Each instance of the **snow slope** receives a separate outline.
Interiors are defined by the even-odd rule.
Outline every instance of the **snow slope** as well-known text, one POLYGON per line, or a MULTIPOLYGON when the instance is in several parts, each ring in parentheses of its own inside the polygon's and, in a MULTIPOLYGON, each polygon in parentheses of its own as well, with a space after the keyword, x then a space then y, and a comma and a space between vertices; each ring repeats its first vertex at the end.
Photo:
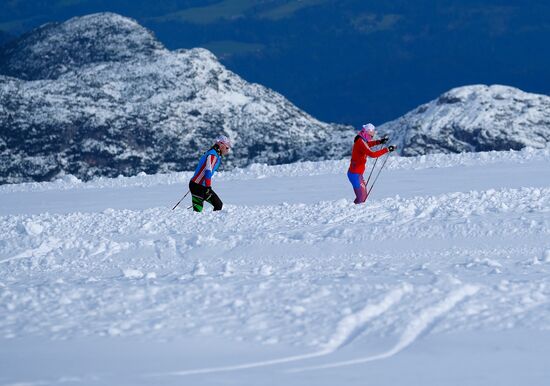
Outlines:
POLYGON ((351 385, 454 384, 545 385, 549 378, 550 322, 550 150, 525 149, 521 151, 390 158, 366 206, 352 205, 352 190, 345 177, 346 161, 310 162, 277 166, 256 165, 216 175, 213 185, 225 203, 223 212, 191 213, 188 199, 174 211, 170 209, 185 192, 188 173, 94 180, 86 183, 70 177, 54 182, 0 186, 0 385, 43 385, 56 384, 95 385, 259 385, 351 385))
POLYGON ((525 147, 545 148, 550 141, 550 96, 539 94, 528 93, 516 88, 502 85, 470 85, 451 89, 434 100, 420 106, 397 119, 379 126, 380 132, 388 132, 397 143, 403 155, 409 156, 433 153, 453 153, 487 151, 519 150, 525 147))
POLYGON ((146 29, 133 20, 111 13, 99 13, 71 19, 63 23, 48 24, 30 32, 0 50, 0 184, 34 181, 49 181, 61 175, 74 175, 86 180, 101 176, 115 177, 121 174, 131 176, 144 172, 152 174, 171 171, 194 170, 196 158, 212 145, 212 140, 221 134, 229 136, 235 142, 234 156, 226 159, 226 165, 245 166, 255 163, 281 164, 305 160, 337 159, 349 154, 351 148, 347 140, 355 131, 352 127, 321 122, 295 106, 282 95, 261 85, 248 82, 224 67, 213 54, 203 48, 169 51, 146 29))

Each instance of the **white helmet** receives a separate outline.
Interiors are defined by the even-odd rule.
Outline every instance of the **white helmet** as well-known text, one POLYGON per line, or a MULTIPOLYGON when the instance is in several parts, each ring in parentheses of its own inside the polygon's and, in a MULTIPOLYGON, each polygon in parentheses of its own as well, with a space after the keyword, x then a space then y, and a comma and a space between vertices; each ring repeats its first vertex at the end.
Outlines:
POLYGON ((224 135, 220 135, 220 136, 216 138, 216 144, 224 144, 227 148, 231 148, 232 146, 231 140, 228 137, 224 135))
POLYGON ((376 134, 374 125, 370 123, 368 123, 363 125, 361 130, 360 130, 358 135, 368 141, 372 140, 376 134))

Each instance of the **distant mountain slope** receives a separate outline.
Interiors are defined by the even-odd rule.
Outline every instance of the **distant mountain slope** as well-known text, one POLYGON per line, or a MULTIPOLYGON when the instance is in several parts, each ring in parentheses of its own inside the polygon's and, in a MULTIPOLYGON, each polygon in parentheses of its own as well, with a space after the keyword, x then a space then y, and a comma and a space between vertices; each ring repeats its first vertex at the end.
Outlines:
POLYGON ((538 0, 467 0, 412 1, 396 0, 375 1, 355 0, 155 0, 74 0, 54 1, 34 0, 16 1, 0 1, 0 28, 14 35, 24 33, 45 23, 108 10, 134 18, 141 24, 154 31, 159 40, 169 49, 202 47, 212 51, 226 67, 249 81, 261 84, 279 92, 299 107, 321 120, 359 125, 366 120, 379 124, 395 119, 404 113, 454 87, 469 84, 506 84, 531 92, 550 94, 550 51, 546 48, 550 39, 550 2, 538 0))
POLYGON ((1 69, 6 76, 0 76, 0 183, 49 180, 60 174, 69 173, 84 179, 100 176, 134 175, 142 171, 149 173, 193 169, 199 155, 210 146, 214 137, 222 133, 229 135, 235 143, 233 152, 224 164, 242 166, 255 162, 271 164, 342 157, 349 152, 350 127, 322 123, 297 108, 282 96, 260 85, 248 83, 219 63, 215 56, 203 49, 168 51, 146 29, 131 20, 109 12, 72 19, 62 24, 51 24, 41 27, 9 45, 4 51, 1 69))
POLYGON ((453 89, 445 93, 435 100, 420 106, 402 117, 379 127, 380 132, 390 132, 402 150, 401 154, 409 156, 431 153, 456 153, 460 152, 520 149, 527 146, 543 149, 550 140, 550 97, 545 95, 531 94, 512 87, 497 85, 490 86, 480 85, 473 85, 453 89))
POLYGON ((108 61, 120 61, 131 60, 141 56, 146 57, 162 51, 166 51, 162 44, 158 42, 151 32, 142 27, 133 20, 116 14, 103 13, 71 19, 64 23, 52 23, 46 24, 24 35, 20 38, 10 43, 2 49, 0 57, 0 73, 26 80, 49 79, 55 79, 64 73, 79 69, 86 65, 108 61))

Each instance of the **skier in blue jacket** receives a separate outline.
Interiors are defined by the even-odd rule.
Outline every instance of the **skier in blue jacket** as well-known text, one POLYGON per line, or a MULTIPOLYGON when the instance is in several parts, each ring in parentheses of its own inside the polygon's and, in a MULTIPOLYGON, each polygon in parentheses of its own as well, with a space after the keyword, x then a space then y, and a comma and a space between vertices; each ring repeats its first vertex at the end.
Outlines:
POLYGON ((215 143, 200 159, 194 174, 189 183, 189 187, 192 197, 193 210, 200 213, 203 209, 203 205, 204 201, 208 202, 214 207, 214 211, 221 210, 223 205, 221 200, 211 187, 211 181, 212 177, 220 165, 222 157, 228 154, 231 148, 231 140, 227 137, 223 135, 216 139, 215 143))

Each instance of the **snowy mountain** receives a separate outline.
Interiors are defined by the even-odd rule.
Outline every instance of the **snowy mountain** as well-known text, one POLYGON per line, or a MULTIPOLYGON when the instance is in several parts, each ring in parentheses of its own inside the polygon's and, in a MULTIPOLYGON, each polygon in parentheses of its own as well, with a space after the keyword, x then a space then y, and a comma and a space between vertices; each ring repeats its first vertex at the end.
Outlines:
POLYGON ((234 150, 224 163, 226 167, 247 165, 254 162, 273 164, 341 157, 350 151, 349 139, 352 128, 320 122, 293 105, 281 95, 258 84, 250 84, 225 68, 211 53, 203 49, 168 51, 145 29, 132 20, 115 14, 101 13, 73 19, 61 24, 48 24, 3 47, 0 82, 0 183, 49 180, 66 173, 85 180, 95 176, 135 175, 140 172, 153 173, 193 169, 199 155, 207 149, 217 135, 225 133, 235 141, 234 150))
POLYGON ((230 69, 245 79, 267 86, 279 92, 317 118, 329 122, 346 122, 358 127, 367 119, 379 124, 395 118, 457 85, 471 84, 474 79, 512 85, 521 89, 550 95, 550 53, 548 49, 550 9, 546 0, 438 0, 435 7, 433 1, 297 0, 177 0, 5 0, 0 2, 0 28, 15 35, 21 34, 50 21, 63 21, 70 17, 111 10, 119 11, 153 30, 163 44, 172 48, 204 47, 210 50, 230 69))
POLYGON ((498 85, 489 86, 481 85, 472 85, 453 89, 445 93, 435 100, 423 105, 395 120, 384 124, 379 127, 380 132, 390 132, 402 150, 401 154, 406 156, 433 153, 451 153, 479 151, 520 149, 524 147, 544 148, 550 140, 550 96, 527 93, 515 88, 498 85))
POLYGON ((69 177, 53 182, 1 185, 0 190, 0 385, 223 385, 362 386, 366 385, 547 386, 550 372, 550 149, 521 151, 426 155, 418 157, 395 157, 392 153, 366 205, 353 206, 354 194, 345 174, 347 160, 300 163, 274 166, 256 165, 217 174, 213 185, 225 204, 221 212, 192 213, 188 196, 174 212, 170 209, 186 190, 187 172, 79 181, 69 177))
POLYGON ((78 70, 87 65, 105 62, 117 62, 135 59, 140 57, 145 60, 149 57, 167 50, 155 38, 150 31, 142 27, 133 20, 112 13, 104 13, 71 19, 64 23, 52 23, 46 24, 26 34, 2 49, 0 67, 0 73, 6 75, 26 80, 55 79, 65 73, 78 70))

